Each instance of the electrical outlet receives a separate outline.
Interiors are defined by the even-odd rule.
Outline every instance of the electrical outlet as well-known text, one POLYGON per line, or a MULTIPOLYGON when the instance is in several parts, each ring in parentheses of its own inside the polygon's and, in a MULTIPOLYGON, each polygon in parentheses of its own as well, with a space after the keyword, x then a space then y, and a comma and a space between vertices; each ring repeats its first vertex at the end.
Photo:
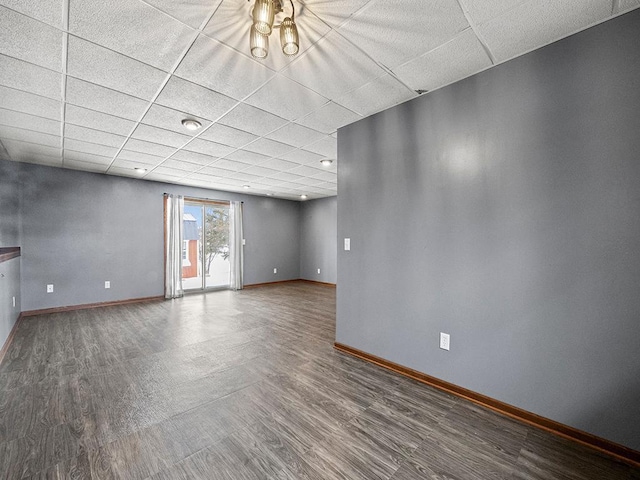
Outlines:
POLYGON ((321 273, 321 269, 319 267, 317 270, 318 275, 319 274, 321 273))
POLYGON ((110 289, 110 281, 105 281, 105 283, 104 288, 106 289, 110 289))
POLYGON ((242 244, 243 246, 246 245, 246 239, 242 239, 242 244))
POLYGON ((350 249, 350 238, 344 238, 344 249, 345 251, 349 251, 350 249))
POLYGON ((12 298, 12 305, 14 309, 16 305, 16 299, 14 295, 12 298))
POLYGON ((52 284, 47 284, 47 293, 53 293, 54 291, 54 285, 52 284))
POLYGON ((450 350, 450 336, 449 334, 440 332, 440 348, 446 350, 450 350))
POLYGON ((274 274, 277 274, 277 268, 274 268, 273 271, 274 274))

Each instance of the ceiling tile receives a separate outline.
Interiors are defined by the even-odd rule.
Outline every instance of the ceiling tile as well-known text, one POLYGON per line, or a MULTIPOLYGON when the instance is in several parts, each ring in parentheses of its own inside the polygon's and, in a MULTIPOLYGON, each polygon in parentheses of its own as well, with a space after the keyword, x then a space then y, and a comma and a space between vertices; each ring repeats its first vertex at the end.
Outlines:
POLYGON ((491 66, 491 61, 473 31, 469 29, 448 43, 395 69, 396 73, 400 79, 414 89, 433 90, 471 75, 491 66))
POLYGON ((211 122, 195 115, 168 108, 157 104, 153 104, 142 119, 142 123, 161 128, 185 135, 193 136, 201 130, 191 131, 186 129, 181 122, 185 119, 191 119, 196 120, 201 123, 203 129, 209 126, 211 122))
POLYGON ((233 98, 241 100, 270 79, 276 73, 259 63, 220 43, 201 34, 180 64, 175 74, 178 76, 233 98))
POLYGON ((180 183, 180 177, 175 175, 164 173, 157 173, 157 169, 162 168, 160 167, 157 168, 144 176, 144 180, 149 180, 158 182, 173 183, 180 183))
POLYGON ((265 135, 287 123, 283 118, 271 114, 265 111, 243 103, 241 103, 219 120, 219 123, 250 132, 259 136, 265 135))
POLYGON ((185 150, 181 150, 174 153, 170 158, 181 161, 184 161, 195 164, 199 164, 200 166, 207 165, 215 161, 218 157, 190 151, 185 150))
POLYGON ((258 180, 261 177, 254 175, 249 174, 242 172, 233 172, 226 177, 228 178, 238 180, 239 180, 243 182, 249 182, 258 180))
POLYGON ((110 133, 70 124, 66 124, 65 127, 65 138, 75 139, 116 148, 120 148, 126 140, 126 137, 110 133))
POLYGON ((417 96, 416 93, 408 88, 392 76, 388 74, 384 75, 337 99, 336 103, 346 107, 364 116, 367 116, 396 105, 417 96))
POLYGON ((54 120, 35 116, 20 112, 0 108, 0 124, 18 128, 30 130, 59 136, 61 133, 61 122, 58 120, 54 120))
POLYGON ((199 28, 209 15, 211 13, 217 9, 222 0, 145 0, 150 4, 156 7, 169 15, 194 28, 199 28))
POLYGON ((131 136, 130 137, 176 148, 181 147, 193 137, 180 134, 173 131, 163 129, 143 124, 139 124, 131 136))
POLYGON ((317 131, 297 124, 292 122, 287 124, 275 131, 267 135, 267 137, 296 147, 300 147, 321 139, 326 135, 317 131))
POLYGON ((87 81, 113 89, 143 99, 151 99, 155 95, 165 79, 167 74, 160 70, 108 49, 86 41, 70 34, 68 49, 68 74, 87 81))
POLYGON ((179 178, 186 175, 188 173, 183 170, 165 167, 163 163, 162 165, 154 168, 153 173, 157 175, 158 174, 168 176, 175 178, 179 178))
POLYGON ((294 120, 311 112, 319 108, 329 101, 322 96, 282 75, 277 75, 255 93, 245 100, 245 102, 262 109, 271 112, 289 120, 294 120))
POLYGON ((63 12, 63 2, 59 0, 0 0, 0 4, 41 21, 58 28, 62 28, 63 12))
POLYGON ((56 148, 60 149, 62 144, 60 135, 52 135, 34 131, 4 125, 0 125, 0 138, 2 141, 7 140, 13 140, 32 143, 56 148))
POLYGON ((271 158, 260 164, 261 167, 271 168, 272 169, 281 171, 285 170, 289 170, 299 166, 298 164, 291 162, 279 159, 271 158))
POLYGON ((617 12, 613 12, 614 14, 623 12, 640 7, 640 0, 620 0, 618 3, 618 7, 617 12))
MULTIPOLYGON (((235 171, 245 170, 252 165, 233 160, 225 159, 219 159, 213 163, 209 167, 219 170, 226 170, 227 173, 235 171)), ((223 171, 215 174, 225 176, 226 175, 223 171)))
MULTIPOLYGON (((225 0, 220 6, 204 30, 205 35, 225 43, 250 58, 249 43, 248 39, 251 23, 251 10, 253 4, 244 0, 225 0)), ((307 8, 302 8, 300 4, 296 4, 295 20, 299 35, 299 56, 330 31, 330 27, 321 20, 307 8)), ((268 57, 259 61, 264 65, 272 70, 279 71, 297 57, 287 57, 280 52, 279 32, 277 30, 270 38, 271 47, 268 57)), ((289 5, 285 3, 285 12, 276 17, 276 23, 291 11, 289 5)))
POLYGON ((140 178, 141 174, 134 169, 137 167, 123 166, 113 164, 108 170, 107 173, 111 175, 125 176, 126 177, 140 178))
POLYGON ((57 29, 21 14, 0 6, 0 53, 61 72, 62 62, 62 43, 63 35, 61 31, 57 29))
POLYGON ((153 168, 161 163, 161 159, 157 157, 146 156, 141 154, 136 154, 136 152, 128 152, 126 158, 119 154, 113 163, 114 167, 131 169, 132 170, 136 168, 145 168, 149 169, 153 168), (158 161, 153 162, 151 161, 155 159, 158 161))
POLYGON ((318 141, 311 144, 305 146, 304 149, 321 155, 326 158, 330 158, 334 159, 337 158, 337 139, 330 136, 325 136, 324 138, 318 141))
POLYGON ((11 88, 0 86, 0 104, 4 108, 50 119, 59 120, 61 117, 61 102, 44 97, 25 92, 11 88))
POLYGON ((384 73, 384 70, 368 57, 336 32, 332 32, 322 39, 306 54, 282 71, 284 75, 328 98, 333 99, 361 86, 384 73))
POLYGON ((316 153, 310 152, 303 149, 298 149, 281 156, 282 159, 294 162, 301 164, 314 164, 324 158, 324 155, 320 155, 316 153))
POLYGON ((68 103, 117 116, 131 120, 137 120, 141 117, 148 105, 147 102, 138 98, 100 86, 70 77, 67 78, 66 99, 68 103))
POLYGON ((78 161, 79 160, 67 159, 66 156, 63 162, 63 167, 71 169, 91 172, 98 173, 106 173, 108 166, 90 162, 78 161))
POLYGON ((278 173, 270 176, 269 178, 271 178, 277 180, 289 182, 294 182, 304 177, 300 176, 302 175, 298 175, 287 172, 278 172, 278 173))
POLYGON ((298 122, 310 128, 329 134, 341 127, 362 118, 360 115, 332 102, 330 102, 320 109, 301 119, 298 122))
POLYGON ((61 100, 61 87, 62 75, 51 70, 0 54, 0 85, 48 97, 57 100, 61 100))
POLYGON ((146 166, 151 165, 156 165, 161 164, 165 157, 156 155, 128 150, 122 149, 118 155, 116 160, 121 162, 126 161, 135 163, 139 165, 141 164, 146 166))
POLYGON ((243 170, 242 169, 243 173, 247 173, 264 177, 278 173, 278 171, 273 169, 267 168, 260 166, 252 166, 243 170))
MULTIPOLYGON (((304 177, 294 183, 296 183, 302 186, 309 187, 316 186, 324 182, 323 180, 306 177, 304 177)), ((307 190, 312 191, 311 189, 307 189, 307 190)))
POLYGON ((339 32, 370 55, 375 60, 389 68, 393 68, 452 39, 469 25, 457 1, 427 0, 403 0, 400 9, 396 3, 383 0, 373 0, 340 28, 339 32))
POLYGON ((177 110, 212 120, 216 120, 235 105, 237 102, 231 98, 203 87, 174 76, 173 75, 157 99, 155 103, 177 110))
POLYGON ((61 160, 61 150, 59 148, 14 140, 9 140, 3 139, 2 142, 11 157, 15 161, 36 161, 38 157, 52 157, 61 160))
POLYGON ((198 173, 209 175, 217 176, 218 178, 222 178, 242 168, 242 166, 248 166, 245 164, 237 163, 231 168, 224 168, 229 166, 223 162, 218 161, 213 164, 209 166, 203 167, 198 173), (217 164, 220 162, 220 165, 217 164))
POLYGON ((248 132, 236 129, 219 123, 216 123, 211 126, 198 137, 202 139, 214 141, 218 143, 235 147, 241 147, 249 143, 258 138, 259 137, 248 132))
POLYGON ((231 160, 236 160, 240 162, 255 165, 265 161, 270 157, 245 150, 238 150, 226 156, 225 158, 231 160))
POLYGON ((332 172, 320 171, 317 174, 313 175, 313 178, 317 178, 325 181, 326 182, 334 183, 337 182, 337 174, 332 172))
POLYGON ((118 148, 106 146, 69 138, 64 138, 63 145, 64 149, 87 153, 100 156, 104 156, 113 158, 118 151, 118 148))
POLYGON ((611 5, 609 1, 595 0, 568 0, 561 2, 540 2, 531 0, 507 11, 503 14, 477 26, 479 32, 497 61, 501 62, 550 43, 609 17, 611 13, 611 5))
POLYGON ((138 139, 130 138, 125 145, 124 149, 136 152, 145 153, 151 155, 159 156, 164 158, 168 157, 174 153, 176 149, 172 147, 151 142, 145 141, 138 139))
POLYGON ((66 104, 65 118, 65 122, 69 124, 73 124, 120 135, 128 136, 135 125, 135 122, 111 115, 96 111, 87 109, 70 104, 66 104))
MULTIPOLYGON (((292 173, 298 175, 306 177, 310 177, 317 174, 323 172, 320 169, 309 166, 302 165, 289 170, 288 169, 288 173, 292 173)), ((315 183, 324 181, 320 180, 315 183)), ((319 162, 317 166, 320 166, 319 162)))
POLYGON ((235 148, 224 145, 217 143, 204 140, 198 138, 191 141, 184 149, 187 150, 212 156, 216 158, 225 156, 229 154, 235 150, 235 148))
POLYGON ((102 156, 81 152, 65 149, 63 153, 65 165, 66 165, 67 161, 74 161, 83 163, 87 163, 98 164, 104 166, 108 166, 112 161, 114 157, 108 157, 102 156))
POLYGON ((329 1, 325 0, 304 0, 305 7, 311 10, 319 17, 333 28, 337 27, 346 21, 357 11, 371 0, 333 0, 329 1))
POLYGON ((465 0, 463 6, 469 15, 476 24, 481 23, 500 15, 509 10, 529 0, 465 0))
POLYGON ((112 0, 96 2, 92 0, 70 0, 69 15, 69 32, 166 71, 172 68, 193 37, 194 30, 171 17, 140 1, 122 0, 112 0), (144 41, 140 41, 140 32, 144 32, 144 41))
POLYGON ((292 146, 279 142, 265 138, 261 138, 245 146, 244 149, 272 157, 280 156, 285 153, 294 149, 292 146))
POLYGON ((200 169, 204 165, 198 164, 176 159, 173 157, 162 162, 162 166, 176 170, 180 170, 186 172, 193 172, 200 169))

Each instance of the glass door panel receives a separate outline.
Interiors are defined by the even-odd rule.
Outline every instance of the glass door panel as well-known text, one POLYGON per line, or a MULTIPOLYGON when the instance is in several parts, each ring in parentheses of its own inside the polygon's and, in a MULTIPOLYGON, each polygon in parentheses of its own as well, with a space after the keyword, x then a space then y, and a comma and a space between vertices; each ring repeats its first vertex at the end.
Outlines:
POLYGON ((186 201, 184 206, 183 229, 183 253, 182 284, 184 290, 203 289, 202 251, 202 242, 203 210, 202 205, 187 204, 186 201))
POLYGON ((228 287, 230 279, 229 246, 229 208, 226 206, 217 206, 205 205, 205 219, 204 238, 205 252, 204 256, 205 288, 215 288, 228 287))

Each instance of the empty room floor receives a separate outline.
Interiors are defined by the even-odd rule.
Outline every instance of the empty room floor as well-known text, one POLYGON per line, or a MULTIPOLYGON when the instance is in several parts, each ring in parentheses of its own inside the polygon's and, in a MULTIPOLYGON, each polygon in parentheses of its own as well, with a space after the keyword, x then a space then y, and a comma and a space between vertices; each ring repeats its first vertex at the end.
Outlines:
POLYGON ((578 445, 517 422, 447 394, 335 351, 335 290, 301 281, 234 292, 224 291, 188 296, 179 300, 88 309, 24 318, 0 368, 0 478, 249 479, 439 479, 443 480, 492 479, 640 480, 640 471, 578 445))

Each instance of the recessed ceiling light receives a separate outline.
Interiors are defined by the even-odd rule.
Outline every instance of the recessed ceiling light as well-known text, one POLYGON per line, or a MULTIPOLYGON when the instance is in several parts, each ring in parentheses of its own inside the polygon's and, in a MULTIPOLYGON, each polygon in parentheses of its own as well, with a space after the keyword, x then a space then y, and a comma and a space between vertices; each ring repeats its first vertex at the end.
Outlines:
POLYGON ((333 160, 331 159, 324 159, 319 162, 325 167, 330 167, 333 162, 333 160))
POLYGON ((137 173, 141 174, 146 173, 147 169, 145 168, 137 167, 134 169, 137 173))
POLYGON ((201 123, 196 120, 192 119, 183 119, 181 123, 187 129, 191 131, 195 131, 201 128, 201 123))
POLYGON ((308 198, 307 195, 303 194, 304 195, 300 195, 300 198, 304 200, 308 198))
POLYGON ((268 193, 265 195, 269 196, 273 196, 273 194, 272 193, 268 193))
POLYGON ((250 187, 251 186, 246 184, 244 185, 243 186, 244 189, 249 189, 250 187))

